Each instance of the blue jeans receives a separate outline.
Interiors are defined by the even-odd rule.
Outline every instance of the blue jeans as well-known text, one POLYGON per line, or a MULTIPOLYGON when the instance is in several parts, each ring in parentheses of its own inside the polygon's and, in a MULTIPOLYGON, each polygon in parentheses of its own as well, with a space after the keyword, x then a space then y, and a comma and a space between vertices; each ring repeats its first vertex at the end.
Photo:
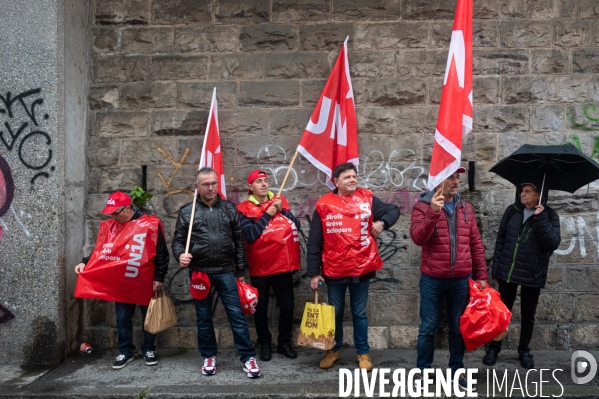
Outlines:
MULTIPOLYGON (((115 302, 117 321, 118 341, 120 353, 128 357, 133 355, 136 347, 133 343, 133 328, 132 321, 137 305, 128 303, 115 302)), ((140 306, 142 317, 142 328, 144 339, 142 347, 142 353, 144 354, 148 351, 155 351, 155 347, 154 343, 156 335, 148 332, 144 329, 144 324, 148 306, 140 306)))
POLYGON ((468 277, 458 278, 434 278, 421 272, 420 287, 420 315, 421 321, 417 345, 417 367, 422 369, 431 367, 434 355, 435 334, 439 323, 443 302, 446 301, 448 325, 449 329, 449 345, 450 357, 448 366, 454 374, 457 369, 464 367, 463 360, 465 349, 465 345, 460 332, 460 317, 466 308, 469 298, 468 277))
POLYGON ((328 297, 329 305, 335 306, 335 320, 336 324, 335 331, 335 338, 336 344, 333 348, 334 351, 339 351, 343 341, 343 317, 345 305, 345 292, 349 287, 350 303, 354 333, 354 344, 357 354, 365 354, 369 353, 368 337, 368 320, 366 314, 366 309, 368 298, 369 284, 369 280, 361 282, 355 283, 328 284, 328 297))
MULTIPOLYGON (((249 332, 248 324, 242 311, 236 280, 233 272, 228 273, 208 274, 211 285, 216 291, 224 306, 232 331, 235 346, 242 362, 246 361, 251 357, 255 356, 256 353, 253 347, 249 332)), ((205 299, 201 300, 194 299, 197 321, 197 327, 198 349, 200 353, 204 358, 216 356, 218 348, 212 318, 213 290, 205 299)))

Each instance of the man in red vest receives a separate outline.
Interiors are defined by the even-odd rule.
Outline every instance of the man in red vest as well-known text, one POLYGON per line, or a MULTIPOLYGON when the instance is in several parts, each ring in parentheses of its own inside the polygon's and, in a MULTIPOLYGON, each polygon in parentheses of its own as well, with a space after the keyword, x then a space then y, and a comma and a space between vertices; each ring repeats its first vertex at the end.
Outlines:
POLYGON ((170 259, 162 224, 157 217, 145 215, 133 208, 132 201, 128 195, 118 190, 110 195, 102 214, 110 215, 111 220, 102 222, 94 251, 74 268, 79 275, 75 296, 115 301, 119 350, 120 354, 113 363, 113 369, 121 369, 134 359, 133 328, 132 320, 138 303, 142 314, 142 330, 144 338, 142 351, 146 365, 156 365, 158 360, 154 352, 156 348, 154 344, 156 335, 148 332, 144 329, 144 323, 152 293, 162 290, 170 259), (119 273, 124 272, 124 277, 119 273))
POLYGON ((368 322, 366 311, 370 279, 376 276, 376 271, 382 268, 383 262, 378 252, 377 239, 382 231, 393 226, 400 216, 398 206, 384 203, 374 196, 372 192, 358 187, 356 166, 351 163, 343 163, 334 168, 333 181, 336 187, 334 191, 321 197, 318 201, 311 222, 307 251, 308 273, 312 289, 318 290, 319 282, 323 281, 327 284, 329 304, 335 306, 335 337, 336 345, 326 353, 320 364, 320 368, 325 369, 331 368, 340 358, 340 350, 343 340, 343 316, 345 304, 345 293, 349 289, 354 335, 354 342, 359 367, 368 371, 372 370, 372 363, 369 355, 368 334, 368 322))
POLYGON ((258 289, 258 302, 254 316, 258 340, 261 346, 260 357, 263 361, 271 361, 271 343, 272 337, 268 327, 268 308, 269 294, 272 286, 280 310, 277 352, 288 358, 296 358, 297 354, 291 346, 292 324, 294 304, 293 279, 292 273, 300 268, 300 253, 299 236, 300 222, 291 212, 286 197, 276 197, 270 192, 266 173, 261 170, 253 170, 247 178, 249 199, 238 205, 241 226, 245 241, 246 255, 248 262, 252 285, 258 289))

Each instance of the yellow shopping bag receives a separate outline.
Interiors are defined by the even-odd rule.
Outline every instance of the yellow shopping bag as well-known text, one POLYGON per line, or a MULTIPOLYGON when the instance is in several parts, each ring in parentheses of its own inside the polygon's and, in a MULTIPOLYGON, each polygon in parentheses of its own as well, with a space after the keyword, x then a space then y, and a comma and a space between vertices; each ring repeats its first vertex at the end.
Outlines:
POLYGON ((326 350, 332 349, 335 345, 335 307, 324 303, 318 304, 318 291, 315 291, 315 299, 314 303, 310 302, 306 303, 300 327, 300 332, 298 337, 297 344, 301 346, 326 350))

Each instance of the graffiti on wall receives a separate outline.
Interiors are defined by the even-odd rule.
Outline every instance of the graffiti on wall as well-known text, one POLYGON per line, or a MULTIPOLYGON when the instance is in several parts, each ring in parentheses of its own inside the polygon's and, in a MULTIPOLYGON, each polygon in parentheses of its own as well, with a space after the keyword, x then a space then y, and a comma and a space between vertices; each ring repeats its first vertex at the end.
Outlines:
POLYGON ((31 234, 23 222, 23 218, 31 218, 31 215, 16 209, 13 200, 15 189, 13 177, 13 171, 17 167, 24 167, 29 173, 28 178, 31 190, 35 188, 37 183, 43 178, 47 179, 56 168, 51 164, 53 157, 51 138, 41 125, 50 118, 49 114, 40 112, 40 108, 44 104, 44 100, 41 96, 41 88, 36 88, 14 95, 9 91, 4 95, 0 95, 0 149, 6 153, 5 157, 0 156, 0 240, 3 234, 10 230, 4 217, 10 215, 18 227, 30 238, 31 234), (8 160, 17 163, 10 166, 8 160))
POLYGON ((186 148, 181 158, 178 162, 174 161, 171 156, 160 147, 156 149, 160 153, 166 158, 175 169, 171 173, 167 181, 160 172, 157 172, 157 175, 166 189, 168 190, 164 197, 179 193, 187 193, 192 194, 191 190, 183 189, 176 189, 171 187, 173 179, 176 175, 182 166, 190 151, 190 149, 186 148))

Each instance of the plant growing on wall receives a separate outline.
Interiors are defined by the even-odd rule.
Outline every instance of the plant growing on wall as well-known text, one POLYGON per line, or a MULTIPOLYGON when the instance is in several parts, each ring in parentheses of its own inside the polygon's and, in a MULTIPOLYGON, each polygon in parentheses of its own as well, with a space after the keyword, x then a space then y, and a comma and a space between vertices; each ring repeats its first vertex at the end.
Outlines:
POLYGON ((153 195, 147 192, 140 186, 136 186, 131 190, 130 194, 133 203, 136 207, 142 211, 147 211, 146 203, 149 199, 153 197, 153 195))

